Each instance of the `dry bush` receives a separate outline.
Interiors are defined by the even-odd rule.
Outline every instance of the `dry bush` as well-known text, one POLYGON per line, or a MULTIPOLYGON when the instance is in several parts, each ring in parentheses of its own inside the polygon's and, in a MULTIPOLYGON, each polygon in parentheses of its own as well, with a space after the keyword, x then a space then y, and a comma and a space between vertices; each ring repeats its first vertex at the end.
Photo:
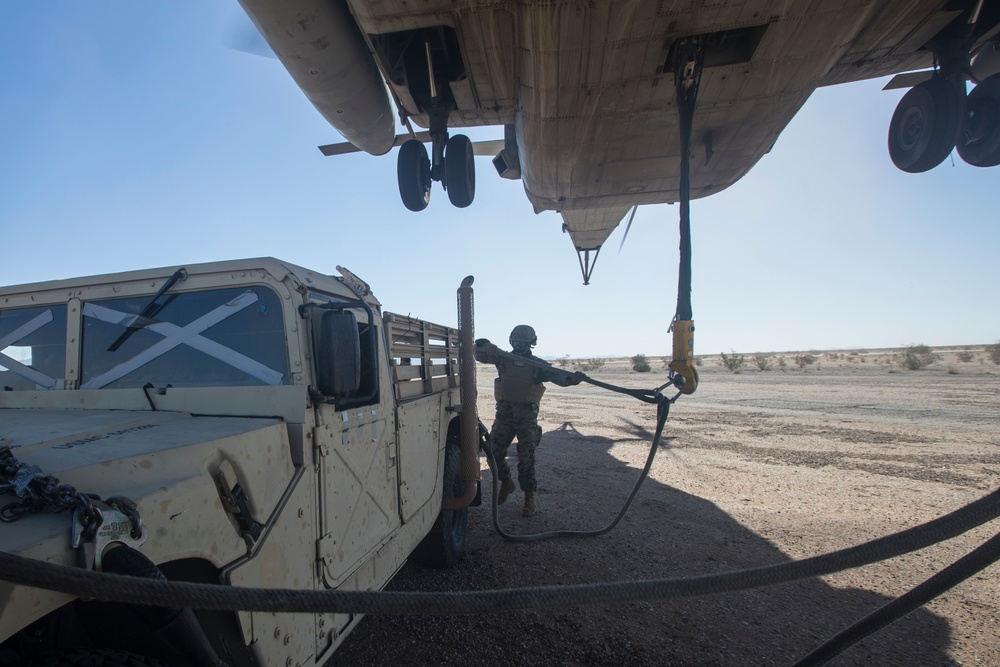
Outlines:
POLYGON ((731 355, 726 355, 724 352, 720 353, 722 365, 732 372, 737 373, 746 365, 746 360, 745 355, 738 354, 733 349, 731 355))
POLYGON ((752 359, 755 366, 761 371, 767 371, 772 368, 771 359, 770 355, 755 354, 752 359))
POLYGON ((601 359, 591 359, 587 360, 575 361, 573 363, 574 367, 583 372, 590 372, 602 369, 605 365, 605 360, 601 359))
POLYGON ((645 355, 643 354, 637 354, 631 357, 632 370, 640 373, 649 372, 651 368, 645 355))
POLYGON ((922 344, 912 344, 903 350, 901 364, 910 370, 919 370, 929 365, 935 361, 937 357, 929 346, 922 344))
POLYGON ((1000 365, 1000 340, 998 342, 992 345, 986 346, 985 350, 987 354, 994 364, 1000 365))
POLYGON ((811 354, 797 355, 793 358, 795 362, 800 368, 804 368, 806 366, 814 364, 816 360, 816 356, 810 353, 811 354))

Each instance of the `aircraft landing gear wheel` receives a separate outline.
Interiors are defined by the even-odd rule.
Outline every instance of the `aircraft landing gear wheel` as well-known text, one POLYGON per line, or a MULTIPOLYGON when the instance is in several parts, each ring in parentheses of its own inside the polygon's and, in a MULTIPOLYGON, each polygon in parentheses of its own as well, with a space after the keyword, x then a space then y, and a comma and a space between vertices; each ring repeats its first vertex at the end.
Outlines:
POLYGON ((900 101, 893 115, 889 128, 888 145, 891 159, 898 168, 909 173, 921 173, 936 167, 951 153, 957 142, 965 114, 965 91, 952 81, 939 77, 935 77, 912 88, 900 101))
POLYGON ((404 143, 400 148, 397 165, 397 173, 400 196, 407 209, 418 212, 426 208, 429 202, 432 181, 430 171, 430 164, 427 151, 423 143, 415 139, 411 139, 404 143))
POLYGON ((980 82, 968 95, 966 121, 957 148, 960 157, 968 164, 979 167, 990 167, 1000 164, 1000 74, 995 74, 980 82))
POLYGON ((466 135, 455 135, 448 140, 445 153, 445 169, 446 185, 449 199, 454 206, 461 208, 467 207, 472 203, 475 193, 475 173, 474 154, 471 141, 466 135))

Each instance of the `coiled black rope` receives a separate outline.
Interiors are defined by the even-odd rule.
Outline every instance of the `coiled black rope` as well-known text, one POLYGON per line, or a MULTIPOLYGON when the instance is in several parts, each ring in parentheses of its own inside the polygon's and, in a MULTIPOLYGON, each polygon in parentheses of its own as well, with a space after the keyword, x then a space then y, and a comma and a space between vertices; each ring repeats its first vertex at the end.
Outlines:
POLYGON ((645 464, 627 499, 613 520, 603 528, 594 530, 560 530, 531 534, 509 534, 500 526, 498 512, 498 492, 496 464, 491 448, 486 450, 488 464, 493 475, 492 508, 492 518, 495 531, 505 540, 517 542, 529 542, 564 537, 596 537, 610 532, 623 518, 648 475, 661 441, 663 430, 669 414, 670 400, 664 400, 657 405, 657 423, 655 432, 645 464))

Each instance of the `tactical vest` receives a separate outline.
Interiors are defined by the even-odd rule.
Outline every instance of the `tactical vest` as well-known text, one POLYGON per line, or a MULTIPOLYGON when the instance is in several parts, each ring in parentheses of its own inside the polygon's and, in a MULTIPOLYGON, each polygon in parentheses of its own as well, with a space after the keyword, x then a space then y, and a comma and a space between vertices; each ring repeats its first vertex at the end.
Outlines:
POLYGON ((523 362, 508 360, 504 365, 494 384, 496 400, 517 403, 527 403, 538 404, 546 388, 541 384, 533 382, 534 368, 523 362))

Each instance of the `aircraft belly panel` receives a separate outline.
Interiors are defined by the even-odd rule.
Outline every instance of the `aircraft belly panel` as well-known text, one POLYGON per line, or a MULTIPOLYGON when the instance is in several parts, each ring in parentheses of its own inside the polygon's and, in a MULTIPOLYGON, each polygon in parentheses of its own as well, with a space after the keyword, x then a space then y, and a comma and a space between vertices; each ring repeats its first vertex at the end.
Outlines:
POLYGON ((921 50, 928 41, 962 12, 958 8, 948 12, 941 9, 944 4, 941 0, 897 0, 893 2, 880 3, 879 11, 859 33, 839 60, 823 78, 821 85, 849 82, 931 67, 933 63, 933 54, 928 50, 921 50))
MULTIPOLYGON (((517 49, 513 8, 507 4, 476 1, 453 2, 449 0, 431 0, 420 4, 419 9, 414 9, 413 4, 397 0, 349 0, 352 12, 364 32, 373 35, 407 31, 436 26, 451 26, 458 32, 467 78, 452 85, 458 108, 449 115, 449 128, 512 124, 517 92, 516 69, 517 49)), ((415 124, 425 128, 429 127, 429 116, 419 111, 404 87, 393 85, 415 124)))
MULTIPOLYGON (((521 62, 521 108, 517 117, 520 145, 533 147, 521 160, 526 192, 536 211, 615 207, 629 204, 670 202, 678 200, 679 145, 673 76, 662 71, 672 37, 736 27, 754 17, 732 7, 650 15, 635 3, 620 3, 589 13, 563 5, 524 14, 526 41, 521 62), (568 39, 569 49, 554 46, 569 35, 588 35, 586 41, 568 39), (599 35, 594 33, 595 23, 606 27, 599 35)), ((704 69, 692 137, 692 198, 719 192, 740 178, 763 156, 876 8, 861 0, 836 5, 814 4, 795 6, 783 16, 765 11, 771 3, 754 3, 758 23, 765 14, 771 21, 751 61, 704 69)))
MULTIPOLYGON (((929 54, 919 50, 958 14, 942 0, 840 0, 836 3, 765 0, 565 0, 543 3, 526 0, 421 0, 347 0, 363 31, 371 35, 448 25, 457 32, 466 77, 452 85, 457 108, 450 114, 450 128, 514 122, 525 193, 536 210, 576 211, 599 209, 584 226, 579 215, 565 219, 577 246, 592 244, 618 212, 633 205, 673 202, 679 198, 679 133, 670 50, 677 40, 691 35, 715 36, 716 62, 705 61, 692 133, 691 195, 694 199, 721 191, 743 176, 770 149, 783 129, 817 86, 878 76, 929 64, 929 54), (746 34, 745 54, 732 44, 746 34)), ((402 87, 397 92, 409 110, 411 99, 402 87)), ((414 123, 427 127, 427 115, 413 115, 414 123)))
POLYGON ((565 226, 576 248, 584 250, 600 248, 619 223, 628 214, 629 206, 604 209, 590 209, 579 211, 566 211, 562 213, 565 226))

